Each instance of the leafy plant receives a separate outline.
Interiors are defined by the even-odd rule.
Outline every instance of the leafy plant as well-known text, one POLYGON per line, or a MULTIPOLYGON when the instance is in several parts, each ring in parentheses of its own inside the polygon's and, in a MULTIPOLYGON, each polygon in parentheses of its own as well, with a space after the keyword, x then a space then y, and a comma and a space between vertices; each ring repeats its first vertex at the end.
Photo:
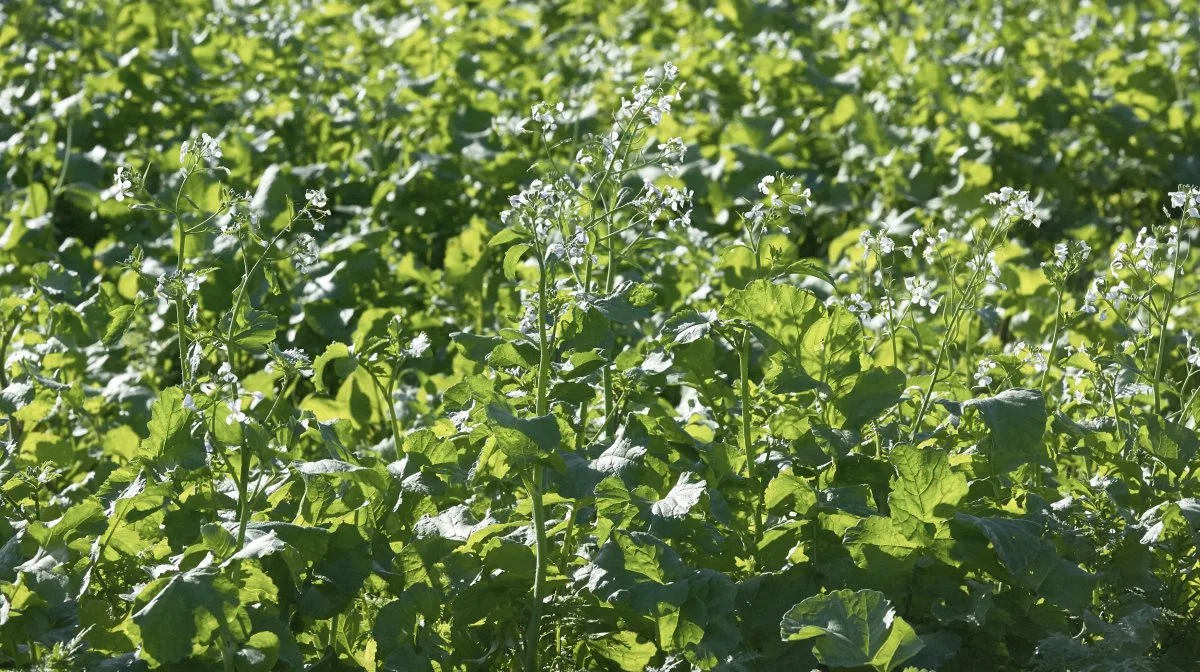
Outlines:
POLYGON ((806 4, 638 4, 263 1, 215 3, 14 2, 0 8, 0 668, 42 670, 950 670, 1192 669, 1199 611, 1197 260, 1191 254, 1200 214, 1197 169, 1196 3, 806 4))

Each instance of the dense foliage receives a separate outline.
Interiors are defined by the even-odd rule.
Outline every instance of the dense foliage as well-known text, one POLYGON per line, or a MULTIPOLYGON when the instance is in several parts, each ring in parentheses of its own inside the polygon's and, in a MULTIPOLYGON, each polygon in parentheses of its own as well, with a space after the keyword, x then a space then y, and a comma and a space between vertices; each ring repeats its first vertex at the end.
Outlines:
POLYGON ((1200 167, 1200 7, 1196 2, 720 3, 217 1, 5 0, 0 13, 0 668, 47 670, 798 670, 1190 670, 1200 658, 1200 402, 1200 261, 1189 254, 1200 229, 1200 167))

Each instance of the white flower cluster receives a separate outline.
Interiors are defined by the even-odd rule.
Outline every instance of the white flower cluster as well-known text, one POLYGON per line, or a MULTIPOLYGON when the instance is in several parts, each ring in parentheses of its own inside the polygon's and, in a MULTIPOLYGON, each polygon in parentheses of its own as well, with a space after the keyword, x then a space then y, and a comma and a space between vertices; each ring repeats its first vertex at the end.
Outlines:
POLYGON ((928 307, 931 313, 935 315, 940 305, 940 300, 932 296, 937 284, 934 280, 923 277, 906 276, 904 279, 904 285, 910 296, 910 301, 915 305, 928 307))
MULTIPOLYGON (((812 208, 811 190, 805 187, 799 179, 782 176, 768 175, 762 178, 758 184, 757 189, 766 198, 754 204, 743 216, 760 235, 765 232, 767 225, 775 220, 782 219, 785 214, 805 215, 805 208, 812 208)), ((785 234, 790 233, 790 228, 781 225, 780 231, 785 234)))
POLYGON ((189 157, 193 157, 198 161, 213 161, 224 157, 218 140, 203 132, 199 140, 184 141, 181 145, 179 157, 181 166, 186 166, 189 157))
POLYGON ((405 346, 404 353, 411 358, 419 358, 430 348, 430 340, 428 336, 425 332, 420 332, 405 346))
POLYGON ((195 295, 199 289, 203 276, 191 272, 183 273, 174 271, 158 277, 155 294, 163 299, 170 300, 185 299, 195 295))
POLYGON ((618 116, 622 119, 631 119, 643 114, 652 126, 657 126, 661 121, 662 117, 670 113, 673 102, 678 101, 683 87, 682 82, 671 91, 671 85, 677 78, 680 70, 669 61, 659 70, 654 68, 648 69, 644 75, 643 82, 634 92, 632 99, 622 98, 621 109, 618 116))
POLYGON ((114 177, 114 187, 115 191, 114 198, 119 202, 123 201, 127 198, 131 198, 135 195, 132 191, 133 184, 129 170, 123 166, 119 166, 116 170, 114 177))
MULTIPOLYGON (((1085 293, 1083 304, 1079 310, 1082 314, 1096 314, 1098 311, 1096 304, 1100 299, 1102 295, 1103 283, 1103 277, 1095 279, 1090 283, 1085 293)), ((1104 321, 1107 317, 1106 312, 1100 314, 1100 321, 1104 321)))
POLYGON ((657 148, 661 153, 666 164, 676 164, 682 161, 688 149, 681 137, 672 137, 665 143, 658 144, 657 148))
POLYGON ((864 320, 869 320, 872 309, 871 303, 858 293, 852 293, 844 303, 846 310, 851 313, 864 320))
POLYGON ((878 234, 872 234, 870 230, 864 230, 859 237, 860 244, 864 249, 864 260, 872 251, 881 256, 887 256, 894 252, 896 248, 895 241, 883 231, 878 234))
POLYGON ((1065 283, 1067 278, 1083 269, 1092 252, 1091 248, 1084 240, 1074 240, 1067 242, 1060 242, 1053 247, 1053 258, 1041 265, 1044 273, 1051 282, 1060 287, 1065 283))
POLYGON ((1167 258, 1173 258, 1178 242, 1178 228, 1172 224, 1166 230, 1168 238, 1165 247, 1161 244, 1155 235, 1145 227, 1139 230, 1132 245, 1127 242, 1122 242, 1117 246, 1110 264, 1110 269, 1115 273, 1129 267, 1145 272, 1153 271, 1161 260, 1159 253, 1162 249, 1167 258))
POLYGON ((519 193, 509 197, 510 208, 500 213, 501 221, 507 225, 511 223, 528 228, 539 236, 547 236, 555 221, 560 221, 573 211, 575 187, 564 178, 554 182, 546 182, 542 180, 535 180, 526 188, 519 193))
POLYGON ((934 264, 937 260, 938 246, 949 241, 952 234, 945 228, 940 228, 934 236, 921 229, 917 229, 911 234, 912 246, 906 246, 900 249, 908 258, 913 258, 916 252, 920 251, 922 257, 927 264, 934 264))
POLYGON ((305 210, 312 222, 314 230, 321 231, 325 228, 322 219, 331 215, 331 211, 327 209, 328 199, 326 194, 323 188, 315 190, 306 190, 306 205, 305 210))
POLYGON ((686 188, 677 188, 669 185, 661 190, 650 181, 646 180, 640 193, 632 202, 633 206, 646 217, 647 222, 656 222, 665 209, 671 214, 668 221, 668 227, 674 229, 681 227, 690 227, 693 208, 693 190, 686 188))
MULTIPOLYGON (((587 252, 590 238, 586 229, 578 227, 570 238, 562 242, 556 242, 547 246, 547 256, 563 258, 572 266, 582 266, 589 257, 587 252)), ((594 262, 597 258, 592 254, 590 257, 594 262)))
POLYGON ((1042 352, 1031 348, 1025 341, 1017 341, 1006 345, 1004 349, 1006 353, 1018 357, 1022 365, 1031 365, 1035 373, 1041 373, 1045 371, 1048 365, 1046 358, 1042 352))
POLYGON ((1181 185, 1178 191, 1168 193, 1171 203, 1171 207, 1182 210, 1187 217, 1194 219, 1200 219, 1200 188, 1189 185, 1181 185))
POLYGON ((555 116, 555 112, 561 116, 564 111, 564 103, 559 102, 552 108, 542 101, 533 105, 531 109, 531 119, 540 125, 543 132, 547 137, 551 136, 558 127, 558 121, 555 116))
POLYGON ((301 233, 297 235, 296 243, 296 247, 293 253, 293 259, 297 269, 302 273, 307 273, 311 267, 317 262, 319 255, 319 247, 315 239, 310 235, 306 233, 301 233))
POLYGON ((983 277, 985 282, 1003 289, 1006 287, 1000 281, 1000 271, 994 251, 990 251, 985 254, 980 254, 970 259, 966 263, 966 267, 974 273, 980 273, 983 277))
POLYGON ((988 204, 1001 206, 1002 217, 1026 220, 1036 228, 1041 226, 1041 220, 1036 211, 1035 203, 1030 199, 1028 191, 1016 190, 1010 187, 1005 187, 1000 190, 987 195, 983 198, 988 204))
POLYGON ((983 387, 987 387, 991 385, 994 379, 991 373, 998 365, 992 358, 984 358, 978 363, 974 377, 977 385, 983 387))

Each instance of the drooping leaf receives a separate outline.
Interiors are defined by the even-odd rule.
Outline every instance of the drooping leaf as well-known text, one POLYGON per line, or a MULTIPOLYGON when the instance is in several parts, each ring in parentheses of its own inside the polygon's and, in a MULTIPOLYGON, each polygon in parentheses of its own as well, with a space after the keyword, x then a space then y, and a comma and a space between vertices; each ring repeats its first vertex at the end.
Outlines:
POLYGON ((685 516, 700 500, 706 489, 707 485, 705 481, 689 482, 693 475, 686 472, 680 474, 678 482, 662 499, 654 503, 651 507, 652 515, 663 518, 680 518, 685 516))
POLYGON ((987 452, 995 474, 1005 473, 1027 463, 1045 464, 1048 460, 1043 440, 1047 418, 1044 396, 1039 391, 1019 388, 1004 391, 995 396, 969 400, 962 403, 962 408, 977 408, 990 432, 987 448, 987 452))
POLYGON ((562 440, 556 420, 551 414, 532 418, 517 418, 506 408, 498 404, 489 404, 487 408, 488 421, 500 449, 511 457, 522 459, 531 459, 551 453, 562 440))
POLYGON ((848 393, 835 399, 834 405, 846 418, 846 428, 857 430, 884 411, 892 407, 899 401, 905 385, 905 375, 898 369, 889 366, 888 368, 871 368, 864 372, 857 378, 853 387, 848 393))

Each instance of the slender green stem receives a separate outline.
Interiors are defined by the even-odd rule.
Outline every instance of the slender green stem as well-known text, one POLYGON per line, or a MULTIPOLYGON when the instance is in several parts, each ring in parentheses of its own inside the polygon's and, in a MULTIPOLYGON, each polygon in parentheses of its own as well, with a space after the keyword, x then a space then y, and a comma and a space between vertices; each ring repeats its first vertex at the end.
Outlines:
MULTIPOLYGON (((535 534, 535 570, 531 611, 525 637, 525 672, 538 672, 538 666, 542 605, 545 595, 545 579, 549 557, 549 550, 546 532, 546 518, 542 499, 543 469, 540 463, 534 463, 531 476, 526 479, 532 507, 532 523, 535 534)), ((536 396, 535 415, 542 416, 547 413, 547 394, 550 366, 550 345, 546 328, 547 304, 547 269, 543 252, 539 249, 538 335, 540 348, 536 396)))
MULTIPOLYGON (((613 406, 612 363, 616 350, 615 342, 608 352, 610 362, 602 368, 602 383, 604 399, 604 409, 605 413, 604 434, 609 438, 615 436, 617 420, 613 406)), ((606 237, 607 265, 604 289, 606 295, 612 294, 614 283, 614 268, 616 261, 614 253, 614 240, 610 237, 606 237)), ((605 226, 605 231, 611 229, 611 223, 605 226)))
POLYGON ((390 391, 391 384, 386 388, 379 380, 376 374, 368 368, 367 371, 377 390, 388 409, 392 435, 393 437, 395 450, 399 452, 402 441, 399 426, 398 418, 395 412, 395 408, 390 391))
POLYGON ((752 403, 750 395, 749 370, 750 348, 750 334, 748 330, 743 332, 738 351, 741 406, 741 436, 746 463, 747 475, 757 495, 757 500, 754 505, 751 553, 756 556, 757 545, 762 533, 762 508, 764 493, 756 479, 755 465, 756 459, 752 434, 752 403))
MULTIPOLYGON (((946 331, 941 342, 929 383, 923 395, 922 403, 910 429, 910 442, 915 442, 921 423, 931 404, 934 390, 950 345, 955 339, 959 322, 967 307, 973 302, 977 283, 983 273, 984 263, 978 263, 957 300, 951 299, 955 304, 954 310, 946 325, 946 331)), ((995 241, 1002 239, 1008 227, 997 225, 981 249, 978 258, 985 259, 988 251, 992 249, 995 241)))
MULTIPOLYGON (((238 513, 239 524, 236 548, 240 549, 244 547, 251 506, 251 499, 248 495, 248 486, 251 457, 248 450, 248 444, 244 444, 241 449, 238 513)), ((232 369, 233 359, 233 335, 237 317, 237 311, 251 278, 267 256, 265 252, 250 269, 245 270, 242 280, 235 293, 229 316, 229 322, 226 332, 226 349, 227 359, 232 369)), ((268 245, 268 249, 274 246, 275 242, 290 228, 290 224, 276 234, 268 245)), ((394 411, 388 404, 393 413, 393 432, 396 431, 394 411)), ((181 348, 182 346, 182 317, 180 317, 181 348)), ((186 233, 181 225, 180 232, 181 239, 186 233)), ((378 382, 372 373, 371 377, 378 386, 378 382)), ((245 268, 245 256, 243 252, 243 265, 245 268)), ((385 402, 391 399, 385 395, 385 402)))
POLYGON ((244 446, 240 453, 240 479, 238 484, 239 496, 239 503, 238 518, 239 524, 236 548, 240 550, 244 547, 250 512, 250 498, 248 497, 250 470, 250 453, 244 446))
POLYGON ((181 384, 186 387, 188 382, 187 349, 188 349, 185 331, 185 325, 186 315, 182 299, 176 299, 177 336, 181 371, 181 384))
MULTIPOLYGON (((191 175, 190 171, 185 171, 183 178, 176 196, 173 214, 177 230, 177 268, 181 280, 186 267, 186 245, 188 233, 184 222, 179 212, 180 199, 191 175)), ((181 384, 186 387, 188 383, 188 368, 186 363, 188 346, 185 330, 185 321, 186 315, 181 298, 176 300, 177 337, 181 369, 181 384)))
POLYGON ((1046 367, 1043 373, 1039 384, 1039 388, 1045 396, 1046 390, 1045 385, 1051 368, 1054 364, 1055 357, 1059 335, 1063 297, 1062 287, 1056 289, 1057 293, 1057 297, 1055 313, 1055 319, 1051 337, 1049 354, 1047 358, 1046 367))
POLYGON ((929 383, 923 395, 922 403, 910 429, 910 441, 915 441, 921 423, 931 404, 934 388, 938 380, 949 346, 953 339, 953 333, 962 313, 962 309, 966 302, 966 293, 956 307, 939 349, 929 383))
POLYGON ((1175 297, 1181 261, 1179 257, 1180 245, 1180 240, 1182 236, 1182 226, 1176 237, 1172 267, 1171 282, 1166 299, 1162 308, 1159 329, 1160 330, 1158 343, 1153 385, 1154 399, 1154 409, 1156 413, 1162 413, 1162 406, 1160 389, 1163 365, 1166 358, 1166 341, 1168 330, 1168 324, 1175 297))
POLYGON ((12 323, 5 329, 2 337, 0 337, 0 387, 6 387, 8 384, 8 378, 6 365, 7 359, 7 351, 25 310, 23 306, 14 316, 12 323))

